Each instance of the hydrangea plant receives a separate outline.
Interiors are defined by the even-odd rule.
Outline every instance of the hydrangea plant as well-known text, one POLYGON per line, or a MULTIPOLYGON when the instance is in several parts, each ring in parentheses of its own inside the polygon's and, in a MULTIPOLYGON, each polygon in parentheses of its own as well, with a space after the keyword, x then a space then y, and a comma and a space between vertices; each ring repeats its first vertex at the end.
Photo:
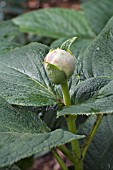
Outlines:
POLYGON ((113 56, 113 11, 111 7, 113 6, 112 0, 104 1, 91 0, 82 5, 83 11, 77 11, 66 9, 47 9, 31 12, 15 18, 10 21, 5 21, 0 23, 0 110, 0 168, 3 170, 10 169, 19 170, 21 161, 22 165, 21 168, 26 169, 24 163, 28 157, 27 165, 30 158, 46 151, 51 151, 57 160, 63 170, 73 169, 78 170, 104 170, 112 170, 113 168, 113 117, 113 56), (30 35, 34 33, 43 36, 47 36, 58 39, 48 46, 37 42, 32 42, 23 45, 23 39, 18 39, 24 36, 22 32, 26 32, 30 35), (67 167, 57 151, 59 149, 70 161, 73 167, 67 167))

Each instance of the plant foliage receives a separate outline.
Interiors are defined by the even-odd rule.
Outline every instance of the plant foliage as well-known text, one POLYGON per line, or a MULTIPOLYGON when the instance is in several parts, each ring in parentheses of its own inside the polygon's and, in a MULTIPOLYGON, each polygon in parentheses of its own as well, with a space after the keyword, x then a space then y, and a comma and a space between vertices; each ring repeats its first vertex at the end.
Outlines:
POLYGON ((73 139, 78 139, 82 137, 84 136, 75 135, 69 132, 64 131, 61 129, 56 130, 52 132, 51 133, 45 124, 36 114, 30 112, 20 111, 19 111, 15 109, 4 100, 5 99, 0 98, 0 138, 0 165, 1 167, 9 165, 21 159, 32 155, 42 151, 47 150, 60 145, 68 142, 72 140, 73 139))
MULTIPOLYGON (((98 114, 104 114, 104 117, 90 146, 85 159, 84 164, 85 170, 104 170, 113 170, 113 149, 113 115, 113 61, 113 19, 112 0, 99 0, 101 1, 93 0, 82 3, 82 7, 83 11, 77 11, 59 8, 43 9, 27 13, 8 21, 4 21, 0 23, 0 97, 0 170, 20 170, 14 163, 22 159, 47 150, 51 150, 66 143, 83 138, 85 134, 87 136, 98 114), (67 51, 72 52, 75 57, 76 64, 75 71, 72 77, 68 82, 72 105, 69 107, 65 107, 63 101, 63 96, 60 87, 53 84, 49 79, 43 65, 44 58, 51 48, 56 48, 58 47, 67 51), (48 127, 45 122, 51 121, 50 118, 54 118, 52 125, 59 121, 59 119, 55 119, 56 113, 49 110, 45 117, 47 120, 42 120, 38 114, 29 110, 28 106, 35 107, 40 111, 40 108, 45 109, 45 107, 53 108, 56 107, 58 111, 57 113, 57 117, 66 117, 71 115, 75 117, 78 115, 80 119, 84 116, 88 118, 85 122, 78 125, 79 129, 78 132, 83 135, 77 135, 63 129, 64 128, 57 129, 56 126, 52 127, 53 131, 48 127), (45 36, 54 38, 56 40, 49 46, 36 42, 27 44, 28 40, 24 45, 17 38, 22 32, 27 33, 28 37, 31 34, 45 36), (77 40, 75 40, 75 36, 77 36, 77 40), (23 109, 26 105, 27 109, 23 109)), ((82 139, 81 145, 86 140, 82 139)))

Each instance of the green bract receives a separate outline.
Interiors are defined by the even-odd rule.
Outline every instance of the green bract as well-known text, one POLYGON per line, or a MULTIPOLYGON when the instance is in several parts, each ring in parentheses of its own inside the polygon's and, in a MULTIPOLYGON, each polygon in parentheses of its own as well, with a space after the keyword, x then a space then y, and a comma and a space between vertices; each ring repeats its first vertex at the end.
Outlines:
POLYGON ((71 77, 75 69, 75 59, 73 55, 72 55, 68 52, 64 50, 60 50, 62 49, 59 49, 59 48, 49 52, 46 56, 44 60, 44 65, 46 70, 49 77, 55 85, 56 84, 61 84, 65 81, 71 77))

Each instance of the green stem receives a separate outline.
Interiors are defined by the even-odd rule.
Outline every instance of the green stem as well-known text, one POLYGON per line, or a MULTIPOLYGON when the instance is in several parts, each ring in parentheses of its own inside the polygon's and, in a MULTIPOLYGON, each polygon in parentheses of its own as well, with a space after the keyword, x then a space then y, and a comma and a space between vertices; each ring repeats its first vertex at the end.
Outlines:
POLYGON ((74 158, 72 153, 64 146, 62 145, 63 146, 59 146, 58 148, 70 161, 74 163, 75 162, 75 158, 74 158))
POLYGON ((88 149, 93 139, 95 134, 96 134, 97 129, 99 126, 102 120, 103 116, 102 112, 101 114, 98 114, 93 126, 90 132, 89 133, 89 134, 86 139, 82 147, 82 159, 84 160, 85 157, 88 149))
MULTIPOLYGON (((75 161, 74 162, 74 166, 76 170, 83 170, 83 162, 81 158, 82 156, 81 155, 81 151, 78 140, 75 140, 71 141, 72 150, 75 157, 74 156, 75 161)), ((77 134, 76 128, 75 121, 77 117, 78 116, 69 116, 65 119, 67 120, 68 130, 73 133, 76 134, 77 134)))
POLYGON ((64 102, 65 106, 70 106, 71 105, 71 101, 69 92, 68 88, 68 84, 67 79, 65 82, 61 84, 63 95, 64 102))
MULTIPOLYGON (((75 121, 77 117, 78 116, 69 116, 65 119, 67 120, 68 130, 73 133, 76 134, 77 134, 76 130, 75 121)), ((72 143, 72 150, 76 157, 79 159, 81 158, 81 151, 79 145, 78 140, 73 140, 72 143)))
POLYGON ((63 170, 68 170, 68 169, 63 161, 55 150, 52 150, 52 152, 54 156, 58 162, 60 166, 62 169, 63 170))
MULTIPOLYGON (((83 170, 83 163, 81 159, 81 152, 78 140, 75 140, 71 141, 72 150, 74 157, 75 161, 74 162, 74 166, 76 169, 77 170, 83 170)), ((69 106, 71 105, 71 101, 69 92, 68 87, 68 83, 67 81, 65 82, 62 84, 61 84, 63 95, 64 102, 65 106, 69 106)), ((76 134, 77 134, 76 129, 75 121, 77 117, 77 116, 68 115, 66 119, 68 127, 68 130, 73 133, 76 134)))

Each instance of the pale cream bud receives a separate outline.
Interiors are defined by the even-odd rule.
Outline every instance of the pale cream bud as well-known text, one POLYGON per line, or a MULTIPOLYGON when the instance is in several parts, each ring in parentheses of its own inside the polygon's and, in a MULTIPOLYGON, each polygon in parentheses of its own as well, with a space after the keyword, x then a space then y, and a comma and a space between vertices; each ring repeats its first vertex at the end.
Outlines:
POLYGON ((55 49, 55 50, 49 52, 46 56, 44 60, 44 66, 47 72, 48 76, 49 76, 53 83, 58 84, 62 84, 62 82, 63 82, 67 79, 69 79, 72 75, 75 69, 75 57, 68 52, 64 50, 59 49, 55 49))

